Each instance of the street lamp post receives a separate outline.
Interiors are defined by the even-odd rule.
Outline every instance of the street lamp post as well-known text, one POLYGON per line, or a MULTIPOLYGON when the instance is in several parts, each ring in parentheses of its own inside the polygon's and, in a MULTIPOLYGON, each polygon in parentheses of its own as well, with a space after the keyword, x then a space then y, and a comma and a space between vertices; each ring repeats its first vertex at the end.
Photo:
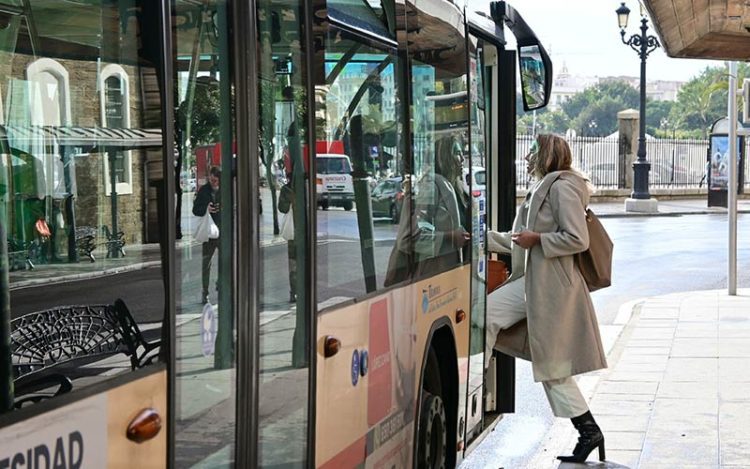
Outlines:
POLYGON ((639 56, 641 60, 640 75, 640 88, 639 133, 637 159, 633 165, 634 175, 634 188, 631 198, 636 199, 650 199, 648 187, 648 181, 650 166, 646 159, 646 143, 645 139, 646 119, 645 115, 646 103, 646 60, 649 54, 661 45, 655 36, 647 36, 648 26, 646 16, 642 15, 641 26, 641 33, 632 35, 626 42, 625 37, 625 30, 627 26, 630 10, 623 1, 620 7, 616 10, 622 42, 632 48, 639 56))

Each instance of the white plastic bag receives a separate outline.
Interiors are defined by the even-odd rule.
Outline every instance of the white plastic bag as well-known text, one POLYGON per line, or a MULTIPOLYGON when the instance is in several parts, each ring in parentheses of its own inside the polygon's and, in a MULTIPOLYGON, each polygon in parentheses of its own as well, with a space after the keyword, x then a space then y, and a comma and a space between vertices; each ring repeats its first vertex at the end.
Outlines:
POLYGON ((217 239, 219 236, 219 230, 208 211, 207 211, 205 215, 200 218, 198 223, 194 232, 194 239, 199 242, 202 243, 208 242, 209 239, 217 239))
POLYGON ((294 240, 294 232, 293 211, 291 210, 284 214, 281 225, 280 234, 282 238, 288 241, 294 240))

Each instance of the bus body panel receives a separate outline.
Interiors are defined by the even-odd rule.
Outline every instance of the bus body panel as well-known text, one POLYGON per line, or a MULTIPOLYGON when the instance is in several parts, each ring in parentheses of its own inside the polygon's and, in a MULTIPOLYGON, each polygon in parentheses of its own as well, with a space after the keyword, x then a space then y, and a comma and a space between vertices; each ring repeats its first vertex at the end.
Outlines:
POLYGON ((468 311, 470 301, 469 288, 469 266, 462 266, 455 269, 401 288, 394 289, 360 302, 325 312, 318 317, 317 340, 316 467, 329 468, 354 466, 364 463, 366 467, 408 467, 412 465, 413 442, 423 359, 434 321, 448 318, 456 341, 459 374, 456 378, 459 390, 458 421, 464 419, 467 378, 469 319, 456 324, 457 310, 468 311), (324 344, 329 335, 341 340, 341 349, 333 357, 324 358, 324 344))
POLYGON ((163 370, 103 392, 93 395, 6 427, 0 431, 0 467, 21 467, 110 468, 122 467, 125 460, 132 467, 161 467, 167 461, 167 371, 163 370), (161 430, 151 439, 138 443, 128 439, 125 433, 133 420, 145 409, 154 409, 161 418, 161 430))

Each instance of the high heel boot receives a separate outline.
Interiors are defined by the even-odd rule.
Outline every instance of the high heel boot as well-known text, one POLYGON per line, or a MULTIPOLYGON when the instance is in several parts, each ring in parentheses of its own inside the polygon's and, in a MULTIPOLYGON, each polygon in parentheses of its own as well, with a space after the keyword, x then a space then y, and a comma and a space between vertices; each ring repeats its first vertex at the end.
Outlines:
POLYGON ((557 459, 564 462, 585 462, 591 452, 598 447, 599 451, 599 461, 605 461, 605 444, 603 435, 600 429, 589 410, 587 412, 577 417, 571 419, 572 423, 579 433, 579 438, 571 456, 558 456, 557 459))

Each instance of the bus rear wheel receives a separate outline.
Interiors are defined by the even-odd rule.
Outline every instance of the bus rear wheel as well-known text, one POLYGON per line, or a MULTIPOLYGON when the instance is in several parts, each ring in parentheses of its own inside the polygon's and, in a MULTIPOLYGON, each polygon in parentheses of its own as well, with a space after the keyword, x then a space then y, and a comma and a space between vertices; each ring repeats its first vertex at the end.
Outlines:
POLYGON ((351 201, 345 201, 342 206, 346 211, 351 211, 353 208, 353 202, 351 201))
POLYGON ((423 389, 423 397, 420 410, 420 428, 418 442, 417 467, 421 469, 443 469, 446 467, 447 451, 447 418, 443 401, 439 395, 434 395, 423 389))

